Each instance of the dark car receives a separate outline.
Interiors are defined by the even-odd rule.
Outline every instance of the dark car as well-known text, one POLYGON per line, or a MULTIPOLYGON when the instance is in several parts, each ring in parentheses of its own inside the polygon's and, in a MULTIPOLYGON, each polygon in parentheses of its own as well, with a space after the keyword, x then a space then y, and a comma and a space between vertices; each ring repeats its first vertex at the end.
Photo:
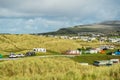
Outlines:
POLYGON ((35 56, 37 54, 34 52, 26 52, 26 54, 24 55, 29 56, 35 56))

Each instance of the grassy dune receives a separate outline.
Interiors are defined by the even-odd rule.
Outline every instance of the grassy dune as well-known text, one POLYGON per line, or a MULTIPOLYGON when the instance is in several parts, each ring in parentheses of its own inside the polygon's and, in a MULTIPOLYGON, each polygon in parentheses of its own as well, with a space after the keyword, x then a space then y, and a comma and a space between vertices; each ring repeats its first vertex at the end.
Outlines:
POLYGON ((45 48, 49 51, 45 54, 52 54, 61 53, 66 50, 70 49, 74 49, 81 48, 83 46, 94 46, 94 47, 104 44, 108 44, 106 43, 93 42, 91 43, 92 42, 87 43, 89 42, 85 42, 78 40, 72 40, 58 39, 47 37, 31 35, 23 34, 25 35, 0 35, 0 53, 7 54, 10 52, 15 52, 17 53, 22 52, 24 53, 31 50, 36 47, 38 48, 41 47, 45 48))
POLYGON ((24 52, 29 51, 36 47, 38 48, 40 47, 47 48, 47 50, 55 52, 61 52, 67 49, 75 48, 79 47, 79 43, 78 45, 77 43, 73 41, 69 41, 57 39, 52 38, 44 37, 29 35, 3 35, 5 36, 0 35, 0 51, 3 52, 24 52))
POLYGON ((116 65, 109 67, 101 67, 87 66, 83 66, 76 62, 68 58, 36 58, 28 58, 24 59, 18 60, 5 61, 1 62, 0 65, 0 80, 120 80, 120 65, 116 65))

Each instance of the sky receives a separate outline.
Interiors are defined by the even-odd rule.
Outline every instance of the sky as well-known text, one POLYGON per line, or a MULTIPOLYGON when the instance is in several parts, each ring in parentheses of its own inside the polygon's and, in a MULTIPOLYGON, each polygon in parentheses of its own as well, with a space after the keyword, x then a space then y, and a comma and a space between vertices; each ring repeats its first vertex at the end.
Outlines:
POLYGON ((15 34, 34 33, 41 33, 55 31, 61 28, 71 27, 72 26, 79 25, 96 23, 106 21, 116 20, 120 20, 120 0, 0 0, 0 33, 11 33, 15 34))

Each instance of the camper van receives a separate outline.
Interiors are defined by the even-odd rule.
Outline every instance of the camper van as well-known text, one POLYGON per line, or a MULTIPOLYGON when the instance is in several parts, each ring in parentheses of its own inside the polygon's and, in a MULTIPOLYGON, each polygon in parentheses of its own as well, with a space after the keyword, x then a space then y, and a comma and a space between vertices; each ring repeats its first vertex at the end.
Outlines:
POLYGON ((100 61, 94 61, 93 65, 98 66, 108 66, 113 64, 113 61, 107 60, 104 60, 100 61))

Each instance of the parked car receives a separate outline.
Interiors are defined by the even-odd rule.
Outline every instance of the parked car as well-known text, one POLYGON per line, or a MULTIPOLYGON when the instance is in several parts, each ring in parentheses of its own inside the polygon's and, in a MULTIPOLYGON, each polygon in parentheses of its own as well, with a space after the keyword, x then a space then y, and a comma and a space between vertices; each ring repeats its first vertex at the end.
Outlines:
POLYGON ((17 57, 14 53, 10 53, 9 58, 16 58, 17 57))
POLYGON ((9 58, 14 58, 25 57, 23 56, 25 55, 21 54, 10 53, 9 58))
POLYGON ((37 54, 34 52, 26 52, 26 54, 24 55, 29 56, 35 56, 37 54))
POLYGON ((24 57, 26 55, 20 54, 16 54, 17 57, 24 57))

